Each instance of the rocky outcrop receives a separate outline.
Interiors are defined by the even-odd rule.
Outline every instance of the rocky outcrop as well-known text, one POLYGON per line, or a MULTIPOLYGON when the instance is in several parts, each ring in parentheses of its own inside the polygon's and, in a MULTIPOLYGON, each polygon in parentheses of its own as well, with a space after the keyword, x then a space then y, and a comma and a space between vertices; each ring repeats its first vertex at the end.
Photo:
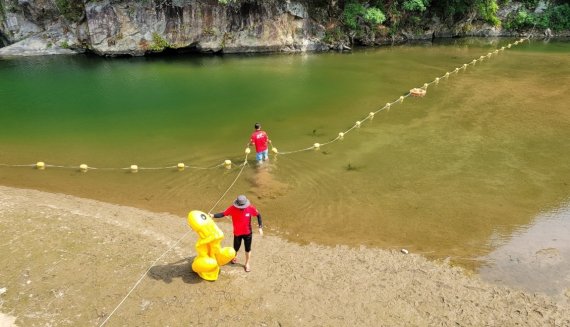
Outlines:
MULTIPOLYGON (((112 1, 108 0, 84 3, 84 15, 79 22, 74 22, 59 14, 60 10, 53 2, 46 0, 18 0, 18 7, 7 10, 0 29, 11 43, 34 36, 36 48, 41 47, 39 43, 43 40, 47 50, 50 43, 51 49, 60 48, 77 51, 89 50, 101 55, 143 55, 150 52, 160 52, 167 48, 203 52, 286 52, 328 50, 329 46, 322 42, 325 31, 324 27, 310 18, 305 4, 288 1, 251 1, 235 5, 220 5, 217 0, 198 0, 112 1)), ((17 0, 0 0, 5 5, 17 0)), ((7 49, 0 49, 0 54, 5 53, 7 49)), ((21 49, 24 45, 16 45, 21 49)))
MULTIPOLYGON (((415 41, 429 41, 435 38, 465 36, 481 36, 486 37, 527 35, 516 31, 507 31, 491 25, 480 19, 475 11, 454 22, 442 22, 435 14, 426 12, 418 24, 402 25, 398 31, 383 25, 373 26, 361 20, 358 29, 343 27, 343 14, 338 1, 284 0, 228 0, 226 6, 219 0, 0 0, 0 56, 19 55, 36 55, 83 52, 88 51, 107 56, 127 55, 138 56, 167 50, 218 53, 319 51, 332 49, 348 51, 353 44, 370 46, 415 41)), ((519 9, 522 4, 518 2, 510 2, 501 7, 498 16, 503 18, 519 9)), ((547 2, 541 0, 536 10, 545 10, 547 2)), ((536 31, 535 36, 543 36, 543 31, 536 31)), ((558 32, 554 36, 568 35, 558 32)))

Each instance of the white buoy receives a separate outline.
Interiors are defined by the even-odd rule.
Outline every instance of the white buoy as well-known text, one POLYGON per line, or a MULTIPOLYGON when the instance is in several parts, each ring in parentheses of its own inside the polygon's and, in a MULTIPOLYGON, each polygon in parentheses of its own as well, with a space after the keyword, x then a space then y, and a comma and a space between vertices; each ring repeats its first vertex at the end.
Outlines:
POLYGON ((435 80, 435 84, 439 84, 440 78, 438 77, 436 78, 435 78, 434 82, 435 80))
POLYGON ((467 68, 467 64, 463 64, 462 68, 465 70, 467 68))
POLYGON ((319 150, 320 148, 320 144, 319 143, 315 143, 313 146, 315 150, 319 150))
POLYGON ((404 100, 404 96, 400 96, 399 100, 401 104, 404 100))
POLYGON ((401 249, 401 251, 403 254, 407 254, 410 252, 406 249, 401 249))
POLYGON ((375 113, 374 112, 370 112, 369 115, 369 119, 372 120, 374 119, 375 113))
POLYGON ((250 154, 251 150, 249 147, 245 149, 245 153, 248 154, 250 154))
POLYGON ((512 45, 510 44, 508 44, 507 47, 508 48, 510 49, 512 45))
POLYGON ((360 128, 361 126, 361 122, 360 121, 356 121, 355 126, 356 128, 360 128))
POLYGON ((389 110, 391 106, 391 104, 390 103, 386 103, 386 105, 385 106, 388 111, 389 111, 389 110))
POLYGON ((44 170, 45 168, 45 163, 43 162, 37 162, 36 164, 36 168, 39 170, 44 170))
POLYGON ((493 52, 495 55, 499 53, 499 50, 496 50, 493 52))
POLYGON ((273 147, 271 151, 276 154, 278 154, 279 153, 277 148, 273 147))
POLYGON ((473 65, 475 65, 477 62, 477 60, 472 60, 471 63, 473 65))
POLYGON ((445 72, 447 73, 443 76, 446 78, 448 78, 450 74, 449 72, 445 72))
POLYGON ((186 167, 184 163, 178 163, 177 165, 178 171, 184 171, 186 167))
POLYGON ((427 90, 427 89, 429 85, 428 83, 424 83, 422 88, 425 90, 427 90))
POLYGON ((338 136, 340 140, 343 140, 344 138, 344 133, 343 132, 339 132, 338 136))
POLYGON ((131 172, 134 173, 138 172, 138 166, 136 165, 131 165, 130 168, 131 172))
POLYGON ((224 167, 227 169, 231 169, 232 164, 231 160, 225 160, 224 163, 224 167))
POLYGON ((87 172, 89 167, 88 166, 87 164, 81 164, 79 167, 81 172, 87 172))
POLYGON ((503 47, 500 48, 501 51, 504 51, 505 49, 504 45, 503 47))

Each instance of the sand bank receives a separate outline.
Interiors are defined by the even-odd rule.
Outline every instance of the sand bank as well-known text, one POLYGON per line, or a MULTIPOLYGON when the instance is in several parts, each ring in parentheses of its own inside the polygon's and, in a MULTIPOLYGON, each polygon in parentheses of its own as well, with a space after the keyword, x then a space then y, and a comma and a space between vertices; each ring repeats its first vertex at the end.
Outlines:
MULTIPOLYGON (((254 236, 251 273, 245 273, 241 264, 224 266, 217 282, 205 282, 190 270, 196 238, 192 231, 148 273, 139 285, 108 321, 108 326, 349 326, 452 326, 570 326, 569 291, 564 302, 557 302, 550 298, 489 284, 446 264, 429 261, 419 255, 365 248, 327 247, 312 244, 303 246, 287 242, 272 235, 254 236)), ((0 298, 0 323, 22 326, 98 326, 113 310, 153 262, 188 231, 184 218, 168 214, 161 214, 64 195, 28 190, 0 187, 0 265, 0 288, 7 288, 0 298)), ((228 236, 231 226, 225 222, 219 224, 228 236)), ((223 243, 231 245, 231 235, 223 243)), ((238 258, 243 263, 243 251, 238 258)))

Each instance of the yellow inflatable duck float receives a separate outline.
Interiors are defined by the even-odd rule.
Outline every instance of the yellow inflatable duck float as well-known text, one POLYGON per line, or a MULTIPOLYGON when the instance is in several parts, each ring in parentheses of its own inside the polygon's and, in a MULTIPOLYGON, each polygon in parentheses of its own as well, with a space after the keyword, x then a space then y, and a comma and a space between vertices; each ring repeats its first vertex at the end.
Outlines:
POLYGON ((197 255, 192 264, 192 270, 198 274, 202 278, 209 281, 214 281, 218 278, 220 267, 230 262, 236 255, 236 251, 231 247, 221 247, 221 242, 224 237, 223 233, 208 214, 197 210, 193 210, 188 215, 188 224, 198 235, 198 240, 196 244, 197 255))

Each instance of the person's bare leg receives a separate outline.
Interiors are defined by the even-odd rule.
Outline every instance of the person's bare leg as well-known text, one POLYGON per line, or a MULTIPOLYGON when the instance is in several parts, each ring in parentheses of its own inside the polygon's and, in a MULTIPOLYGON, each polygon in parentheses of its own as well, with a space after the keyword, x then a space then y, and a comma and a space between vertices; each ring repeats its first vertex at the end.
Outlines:
POLYGON ((251 252, 246 252, 245 255, 246 259, 244 268, 246 272, 249 272, 251 270, 250 267, 250 263, 249 265, 251 254, 251 252))

